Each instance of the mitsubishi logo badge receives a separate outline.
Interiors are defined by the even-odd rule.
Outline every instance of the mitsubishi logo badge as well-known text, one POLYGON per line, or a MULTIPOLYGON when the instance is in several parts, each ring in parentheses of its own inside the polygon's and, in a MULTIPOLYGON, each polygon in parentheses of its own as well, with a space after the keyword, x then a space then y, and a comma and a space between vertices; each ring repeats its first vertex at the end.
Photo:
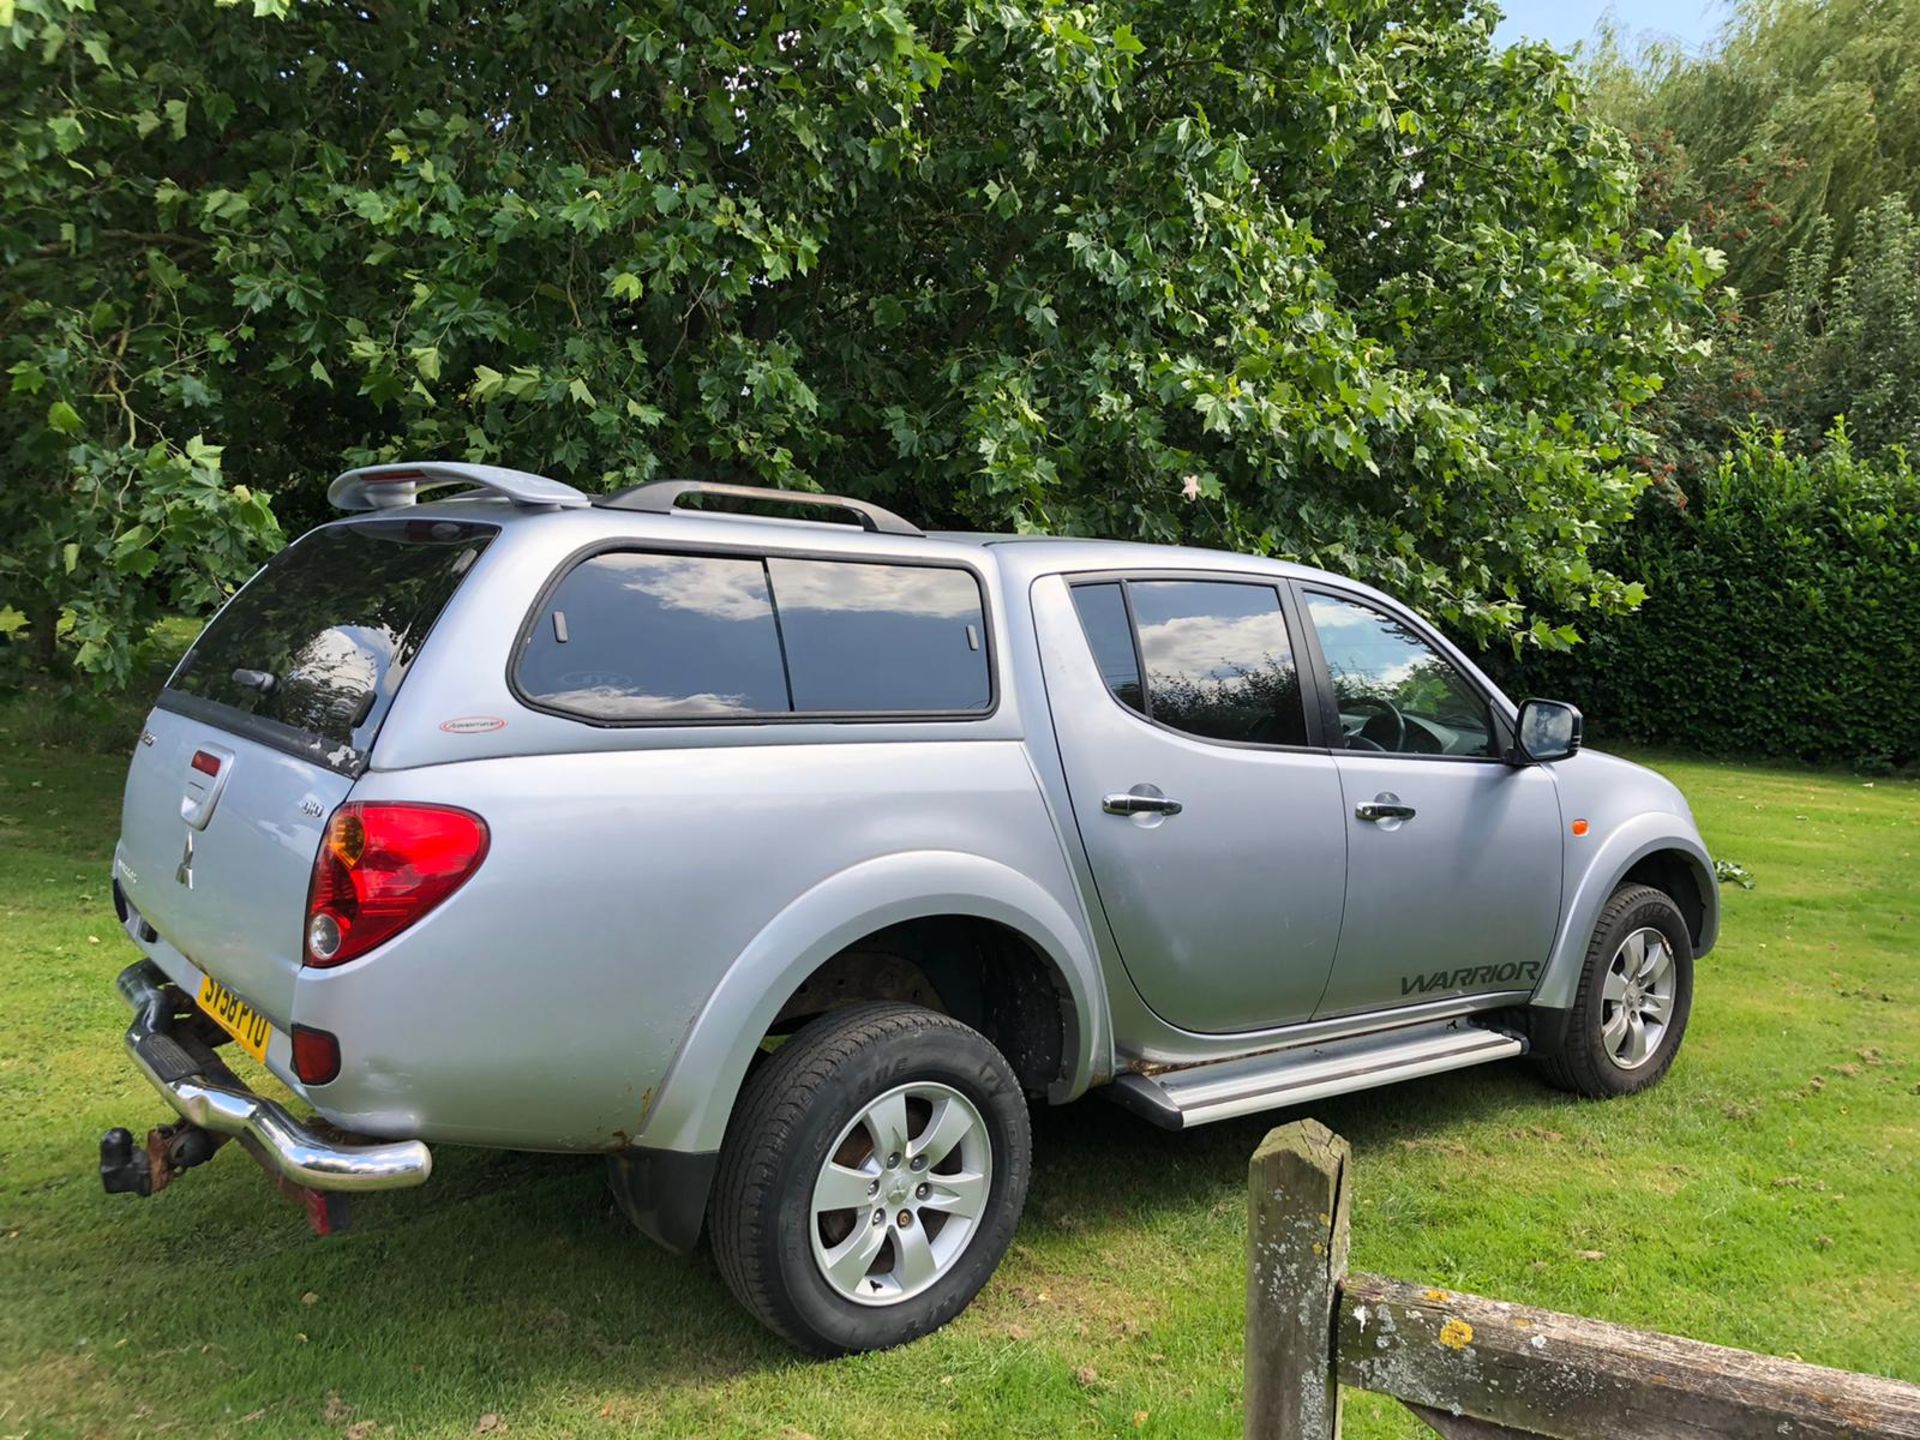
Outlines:
POLYGON ((193 886, 192 866, 194 855, 194 845, 193 834, 190 830, 186 835, 182 856, 176 872, 176 880, 191 890, 193 886))

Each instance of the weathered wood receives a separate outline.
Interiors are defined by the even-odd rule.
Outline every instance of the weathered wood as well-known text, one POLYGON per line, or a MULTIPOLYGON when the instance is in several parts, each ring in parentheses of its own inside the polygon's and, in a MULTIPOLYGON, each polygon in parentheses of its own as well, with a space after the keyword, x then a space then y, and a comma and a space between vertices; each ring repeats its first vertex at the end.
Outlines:
POLYGON ((1537 1432, 1519 1430, 1492 1422, 1417 1405, 1404 1405, 1407 1410, 1445 1440, 1539 1440, 1537 1432))
POLYGON ((1339 1382, 1400 1398, 1410 1405, 1486 1420, 1557 1440, 1706 1440, 1710 1437, 1791 1437, 1795 1440, 1920 1440, 1920 1386, 1801 1363, 1362 1274, 1343 1284, 1335 1330, 1339 1382))
POLYGON ((1267 1134, 1250 1161, 1247 1311, 1245 1362, 1245 1434, 1248 1440, 1336 1440, 1340 1432, 1339 1400, 1334 1375, 1332 1339, 1339 1284, 1346 1274, 1349 1231, 1349 1144, 1314 1120, 1278 1127, 1267 1134))

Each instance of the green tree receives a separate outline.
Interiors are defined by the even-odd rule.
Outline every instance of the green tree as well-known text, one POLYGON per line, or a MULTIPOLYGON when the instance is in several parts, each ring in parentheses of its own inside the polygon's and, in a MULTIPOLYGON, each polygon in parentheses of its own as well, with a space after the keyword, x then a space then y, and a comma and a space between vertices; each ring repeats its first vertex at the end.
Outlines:
MULTIPOLYGON (((1161 0, 685 5, 673 0, 563 0, 462 12, 402 3, 117 4, 0 0, 0 246, 13 393, 6 409, 8 585, 42 567, 15 534, 67 535, 78 468, 97 452, 128 477, 134 455, 184 456, 185 437, 204 434, 249 487, 231 551, 265 538, 263 487, 292 524, 321 518, 324 479, 343 464, 425 454, 515 464, 598 489, 674 472, 865 494, 937 523, 1178 539, 1305 557, 1386 583, 1471 634, 1566 644, 1522 596, 1574 613, 1632 606, 1638 588, 1592 564, 1589 545, 1632 511, 1639 412, 1689 346, 1714 259, 1688 241, 1633 229, 1634 175, 1625 143, 1588 113, 1578 81, 1548 48, 1493 49, 1490 10, 1459 0, 1161 0)), ((91 604, 92 571, 77 564, 35 604, 91 604)))
POLYGON ((1685 224, 1729 255, 1728 284, 1749 297, 1767 295, 1787 282, 1790 254, 1824 242, 1835 264, 1852 254, 1858 217, 1891 193, 1920 194, 1920 0, 1735 0, 1732 17, 1716 43, 1700 54, 1658 41, 1631 51, 1617 34, 1606 38, 1588 63, 1600 115, 1633 134, 1643 153, 1643 219, 1661 225, 1685 224))
POLYGON ((1852 227, 1851 254, 1835 266, 1835 228, 1823 216, 1806 248, 1790 255, 1785 284, 1762 307, 1759 326, 1733 353, 1771 374, 1766 411, 1804 446, 1816 448, 1833 425, 1844 420, 1854 447, 1869 454, 1896 447, 1920 455, 1920 226, 1903 195, 1893 193, 1860 213, 1852 227))

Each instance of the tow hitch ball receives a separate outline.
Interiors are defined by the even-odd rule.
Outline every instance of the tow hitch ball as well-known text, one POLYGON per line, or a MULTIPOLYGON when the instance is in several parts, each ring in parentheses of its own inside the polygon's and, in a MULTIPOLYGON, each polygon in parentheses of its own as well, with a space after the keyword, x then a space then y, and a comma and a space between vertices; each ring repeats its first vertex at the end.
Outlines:
POLYGON ((132 1132, 119 1126, 105 1133, 100 1142, 100 1175, 105 1192, 149 1196, 166 1186, 176 1174, 209 1160, 226 1138, 184 1122, 150 1130, 144 1148, 136 1148, 132 1132))

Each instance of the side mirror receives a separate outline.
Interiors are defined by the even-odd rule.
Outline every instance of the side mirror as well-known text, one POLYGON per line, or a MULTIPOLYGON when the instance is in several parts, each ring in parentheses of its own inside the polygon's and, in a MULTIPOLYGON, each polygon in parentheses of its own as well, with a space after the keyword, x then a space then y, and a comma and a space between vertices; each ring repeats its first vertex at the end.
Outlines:
POLYGON ((1569 704, 1546 699, 1527 699, 1519 708, 1517 723, 1518 744, 1511 758, 1515 764, 1543 763, 1566 759, 1578 751, 1582 742, 1583 720, 1580 710, 1569 704))

